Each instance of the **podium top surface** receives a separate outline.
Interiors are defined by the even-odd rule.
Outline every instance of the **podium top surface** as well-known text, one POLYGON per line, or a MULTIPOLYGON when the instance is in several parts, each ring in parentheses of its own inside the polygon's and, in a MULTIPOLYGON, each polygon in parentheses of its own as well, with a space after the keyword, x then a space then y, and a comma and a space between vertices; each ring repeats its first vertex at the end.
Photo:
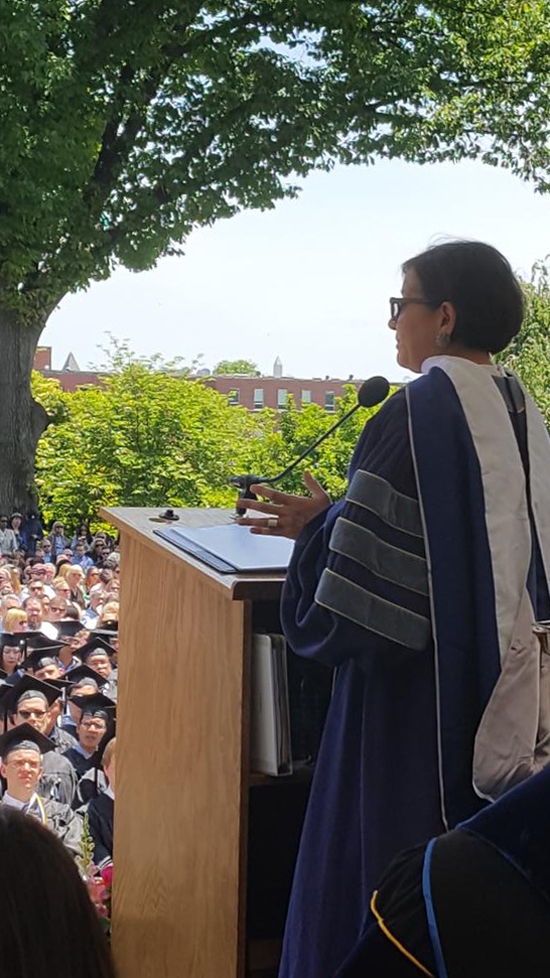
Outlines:
POLYGON ((164 551, 170 559, 188 564, 195 569, 215 586, 221 588, 231 600, 240 600, 249 598, 259 600, 271 600, 279 597, 285 574, 268 572, 239 574, 220 573, 192 555, 184 552, 155 534, 154 530, 162 527, 175 526, 194 528, 230 524, 234 509, 184 508, 172 508, 179 518, 175 523, 158 519, 163 508, 137 507, 101 507, 100 514, 105 520, 118 528, 121 533, 126 533, 152 548, 164 551))

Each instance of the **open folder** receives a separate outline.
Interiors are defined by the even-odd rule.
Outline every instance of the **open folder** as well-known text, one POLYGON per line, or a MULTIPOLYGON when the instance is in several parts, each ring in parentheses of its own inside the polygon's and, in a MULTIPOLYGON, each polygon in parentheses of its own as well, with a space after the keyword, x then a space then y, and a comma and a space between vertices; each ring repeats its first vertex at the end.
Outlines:
POLYGON ((224 524, 199 528, 179 527, 172 526, 155 529, 154 533, 175 546, 202 561, 222 573, 261 572, 282 572, 287 569, 293 549, 293 541, 282 537, 252 534, 249 528, 235 524, 224 524))
POLYGON ((293 774, 292 762, 286 642, 281 634, 253 634, 251 661, 251 708, 250 761, 252 770, 274 776, 293 774))

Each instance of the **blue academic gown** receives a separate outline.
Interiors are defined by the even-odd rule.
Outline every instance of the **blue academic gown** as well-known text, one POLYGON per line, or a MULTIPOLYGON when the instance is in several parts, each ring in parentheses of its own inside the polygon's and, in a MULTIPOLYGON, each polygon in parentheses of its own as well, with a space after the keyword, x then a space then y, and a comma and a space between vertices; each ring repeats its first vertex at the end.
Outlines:
POLYGON ((500 667, 492 573, 479 462, 458 396, 444 370, 433 370, 393 396, 363 430, 351 463, 348 495, 308 524, 297 541, 282 596, 282 623, 289 645, 296 653, 336 668, 336 680, 317 763, 297 861, 283 945, 280 978, 331 978, 357 941, 375 883, 399 851, 422 843, 474 814, 486 804, 472 788, 472 755, 476 729, 497 679, 500 667), (428 555, 432 574, 428 587, 428 555))

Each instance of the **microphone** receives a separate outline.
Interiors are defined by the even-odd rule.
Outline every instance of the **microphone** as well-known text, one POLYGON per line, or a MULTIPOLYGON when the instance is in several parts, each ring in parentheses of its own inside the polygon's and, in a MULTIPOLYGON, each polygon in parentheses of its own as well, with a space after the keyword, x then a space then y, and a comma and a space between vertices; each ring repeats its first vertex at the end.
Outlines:
MULTIPOLYGON (((239 489, 239 498, 257 499, 256 495, 249 490, 251 485, 260 483, 274 485, 283 479, 319 445, 348 419, 352 416, 359 407, 368 408, 373 407, 386 399, 389 392, 389 384, 385 377, 375 376, 363 382, 357 393, 357 403, 341 418, 325 432, 294 461, 281 472, 272 478, 249 474, 231 477, 227 483, 239 489)), ((247 511, 241 507, 237 506, 237 514, 241 517, 247 511)))

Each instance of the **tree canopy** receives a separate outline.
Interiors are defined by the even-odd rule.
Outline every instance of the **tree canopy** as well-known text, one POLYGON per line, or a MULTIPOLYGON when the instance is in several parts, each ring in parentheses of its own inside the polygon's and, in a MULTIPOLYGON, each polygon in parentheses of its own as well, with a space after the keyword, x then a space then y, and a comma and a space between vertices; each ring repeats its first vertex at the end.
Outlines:
POLYGON ((194 228, 227 217, 244 207, 268 207, 282 197, 296 193, 296 182, 315 166, 329 168, 336 162, 372 162, 376 156, 429 160, 479 155, 489 163, 503 163, 547 190, 550 14, 546 0, 467 0, 348 2, 341 0, 175 0, 138 3, 133 0, 41 0, 0 0, 2 55, 0 70, 0 306, 31 318, 37 310, 51 309, 67 291, 108 276, 117 260, 135 271, 151 267, 161 254, 171 254, 194 228))
POLYGON ((212 371, 214 375, 235 375, 260 376, 260 371, 255 363, 246 359, 237 359, 235 360, 224 360, 220 361, 214 366, 212 371))
MULTIPOLYGON (((33 394, 55 420, 40 439, 37 456, 37 486, 41 508, 47 521, 60 517, 70 525, 77 519, 96 519, 100 505, 167 506, 233 506, 237 492, 228 485, 229 476, 248 472, 270 477, 286 466, 357 401, 355 388, 350 384, 346 397, 338 400, 335 414, 328 415, 322 407, 312 404, 298 412, 291 398, 283 413, 267 409, 252 413, 229 404, 228 399, 202 382, 163 368, 161 359, 155 356, 149 365, 139 361, 125 345, 115 345, 110 374, 104 376, 102 385, 81 387, 73 393, 64 393, 57 381, 33 374, 33 394)), ((355 441, 370 412, 361 411, 353 416, 281 485, 285 490, 304 492, 300 474, 307 468, 312 468, 330 492, 339 497, 345 490, 347 468, 355 441)))
POLYGON ((538 262, 533 267, 531 281, 523 283, 525 302, 525 316, 520 333, 503 353, 499 355, 498 359, 517 373, 536 402, 545 419, 546 425, 550 433, 550 272, 545 262, 538 262))
MULTIPOLYGON (((112 340, 104 367, 111 372, 103 378, 103 385, 83 387, 72 393, 63 393, 59 382, 33 374, 33 394, 53 420, 39 442, 37 458, 37 487, 45 519, 62 518, 70 525, 81 518, 96 519, 99 505, 174 506, 234 506, 236 491, 226 482, 231 475, 252 473, 271 478, 286 467, 357 402, 356 388, 350 383, 343 398, 336 398, 336 412, 329 414, 315 403, 298 410, 291 396, 283 412, 269 409, 250 413, 240 406, 230 406, 228 399, 156 355, 144 362, 135 357, 127 345, 112 340)), ((521 333, 498 358, 517 372, 544 415, 550 430, 550 278, 545 263, 535 265, 530 282, 523 283, 527 311, 521 333)), ((308 468, 336 500, 346 492, 348 463, 365 422, 378 410, 357 411, 279 486, 286 491, 303 493, 302 472, 308 468)))
POLYGON ((175 254, 192 231, 245 208, 269 208, 282 198, 295 195, 301 180, 313 169, 397 157, 424 162, 471 157, 506 166, 544 191, 549 189, 550 71, 550 10, 546 0, 187 0, 0 0, 0 419, 0 508, 31 506, 36 444, 49 419, 31 395, 30 380, 34 350, 51 312, 67 292, 108 277, 117 262, 136 272, 153 266, 160 256, 175 254))

